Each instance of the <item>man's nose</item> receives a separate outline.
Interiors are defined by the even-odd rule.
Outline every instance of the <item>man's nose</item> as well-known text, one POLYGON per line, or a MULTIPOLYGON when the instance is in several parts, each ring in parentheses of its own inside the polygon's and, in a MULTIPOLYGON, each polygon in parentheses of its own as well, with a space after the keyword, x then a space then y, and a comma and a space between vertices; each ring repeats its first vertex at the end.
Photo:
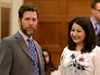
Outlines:
POLYGON ((29 24, 33 24, 33 21, 31 20, 30 19, 29 24))

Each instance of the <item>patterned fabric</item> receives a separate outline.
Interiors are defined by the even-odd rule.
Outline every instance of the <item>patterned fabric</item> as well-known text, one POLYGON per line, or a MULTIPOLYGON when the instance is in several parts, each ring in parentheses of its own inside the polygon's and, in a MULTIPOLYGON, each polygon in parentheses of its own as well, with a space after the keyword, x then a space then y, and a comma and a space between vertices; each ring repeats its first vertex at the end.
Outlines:
POLYGON ((36 56, 35 50, 33 45, 32 40, 31 38, 28 38, 29 44, 29 49, 32 55, 33 59, 35 63, 34 75, 39 75, 39 70, 38 69, 36 56))
POLYGON ((68 47, 65 48, 61 56, 61 58, 58 70, 51 73, 51 75, 100 75, 100 47, 96 46, 92 51, 93 52, 81 54, 81 51, 72 51, 68 49, 68 47))
POLYGON ((95 30, 94 28, 95 32, 97 38, 98 40, 99 32, 99 31, 97 27, 98 23, 99 22, 95 23, 95 30))

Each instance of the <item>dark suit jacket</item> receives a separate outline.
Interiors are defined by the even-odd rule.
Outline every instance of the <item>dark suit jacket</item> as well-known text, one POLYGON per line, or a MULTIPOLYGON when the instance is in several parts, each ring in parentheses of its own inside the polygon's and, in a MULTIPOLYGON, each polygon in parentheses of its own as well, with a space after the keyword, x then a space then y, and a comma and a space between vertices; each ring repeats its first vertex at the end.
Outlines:
MULTIPOLYGON (((98 46, 100 46, 100 31, 99 31, 99 37, 98 37, 97 44, 98 46)), ((90 19, 91 17, 88 18, 90 19, 91 22, 92 23, 91 19, 90 19)), ((100 26, 99 26, 100 27, 100 26)), ((99 29, 100 29, 100 28, 99 29)))
MULTIPOLYGON (((23 38, 19 32, 16 33, 16 34, 9 36, 3 39, 2 40, 0 44, 0 75, 34 75, 34 70, 35 64, 33 60, 30 52, 28 48, 26 43, 23 38)), ((34 41, 35 47, 37 52, 38 58, 39 69, 40 75, 44 75, 44 61, 42 55, 42 50, 41 48, 36 41, 34 41)))
POLYGON ((97 43, 98 46, 100 46, 100 34, 99 32, 99 37, 97 43))

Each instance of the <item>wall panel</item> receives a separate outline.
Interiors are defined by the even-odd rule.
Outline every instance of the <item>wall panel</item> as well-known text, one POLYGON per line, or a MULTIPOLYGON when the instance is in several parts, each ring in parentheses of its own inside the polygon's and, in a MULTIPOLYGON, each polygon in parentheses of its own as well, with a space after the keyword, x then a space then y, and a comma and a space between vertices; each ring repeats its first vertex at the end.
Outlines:
POLYGON ((9 36, 9 28, 10 24, 9 26, 10 22, 10 8, 7 8, 1 7, 1 39, 5 37, 9 36))
MULTIPOLYGON (((60 15, 60 1, 56 0, 53 1, 51 0, 46 1, 42 0, 38 1, 40 0, 36 1, 32 0, 34 1, 30 1, 33 3, 37 5, 39 7, 37 8, 42 8, 38 10, 40 11, 40 15, 46 15, 44 16, 49 15, 60 15)), ((26 3, 30 2, 28 1, 24 2, 26 3)))
POLYGON ((73 1, 75 0, 71 1, 70 0, 68 1, 67 2, 68 5, 67 6, 66 12, 67 10, 66 14, 67 12, 67 15, 72 16, 89 16, 91 14, 90 10, 91 6, 90 6, 92 1, 83 1, 85 0, 81 1, 83 0, 78 1, 80 0, 73 1))

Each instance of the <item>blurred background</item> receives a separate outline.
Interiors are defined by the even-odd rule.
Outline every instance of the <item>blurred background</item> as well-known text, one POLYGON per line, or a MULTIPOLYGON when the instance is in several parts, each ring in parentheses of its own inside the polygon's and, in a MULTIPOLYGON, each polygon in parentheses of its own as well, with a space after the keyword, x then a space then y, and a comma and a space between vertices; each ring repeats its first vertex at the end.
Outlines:
POLYGON ((20 6, 24 3, 32 3, 37 5, 40 11, 39 22, 37 29, 34 36, 33 36, 35 40, 39 43, 42 48, 44 48, 48 49, 51 54, 51 60, 57 69, 60 61, 60 57, 63 50, 68 44, 67 45, 68 39, 68 27, 70 20, 77 16, 85 16, 89 18, 91 14, 90 8, 91 10, 91 3, 95 0, 0 0, 0 40, 5 37, 13 34, 17 32, 19 28, 18 21, 18 10, 20 6))

